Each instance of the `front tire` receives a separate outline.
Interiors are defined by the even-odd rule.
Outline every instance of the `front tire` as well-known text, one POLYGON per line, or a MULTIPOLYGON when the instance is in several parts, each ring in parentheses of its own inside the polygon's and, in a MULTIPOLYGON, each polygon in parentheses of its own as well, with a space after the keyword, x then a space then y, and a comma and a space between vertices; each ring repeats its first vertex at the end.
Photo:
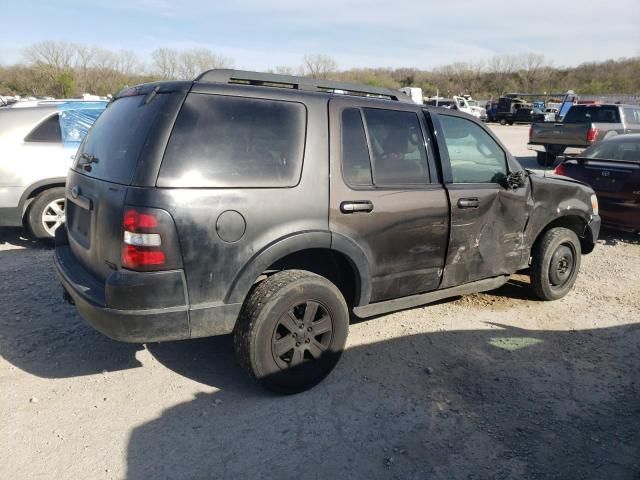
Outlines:
POLYGON ((27 220, 27 224, 32 234, 39 239, 52 239, 55 235, 55 230, 65 223, 65 187, 54 187, 40 193, 33 201, 29 209, 27 220))
POLYGON ((530 277, 533 290, 536 296, 542 300, 556 300, 562 298, 570 291, 574 284, 581 264, 581 247, 577 234, 568 228, 556 227, 547 231, 534 247, 530 277))
POLYGON ((234 346, 238 360, 248 373, 266 388, 280 393, 293 394, 312 388, 326 377, 336 365, 346 344, 349 318, 348 309, 343 296, 336 286, 323 277, 304 270, 285 270, 272 275, 258 285, 249 295, 244 304, 234 331, 234 346))

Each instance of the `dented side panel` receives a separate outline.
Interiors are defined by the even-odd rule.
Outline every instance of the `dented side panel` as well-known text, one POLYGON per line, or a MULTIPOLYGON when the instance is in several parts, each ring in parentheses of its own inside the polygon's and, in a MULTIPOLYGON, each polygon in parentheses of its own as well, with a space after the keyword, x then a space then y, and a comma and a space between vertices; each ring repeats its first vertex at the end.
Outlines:
POLYGON ((531 207, 529 186, 515 190, 508 190, 496 184, 478 185, 458 185, 452 184, 447 186, 451 207, 451 234, 441 289, 476 280, 516 272, 520 267, 524 258, 528 256, 524 241, 524 231, 528 221, 531 207), (470 208, 464 206, 464 201, 477 198, 479 206, 470 208))
MULTIPOLYGON (((588 185, 561 177, 545 177, 534 174, 530 176, 533 204, 530 220, 525 230, 524 239, 525 249, 530 250, 541 232, 551 223, 562 217, 572 217, 580 222, 582 230, 580 236, 584 235, 584 229, 588 228, 593 216, 590 196, 595 193, 588 185)), ((597 239, 597 231, 595 237, 591 239, 594 243, 597 239)))

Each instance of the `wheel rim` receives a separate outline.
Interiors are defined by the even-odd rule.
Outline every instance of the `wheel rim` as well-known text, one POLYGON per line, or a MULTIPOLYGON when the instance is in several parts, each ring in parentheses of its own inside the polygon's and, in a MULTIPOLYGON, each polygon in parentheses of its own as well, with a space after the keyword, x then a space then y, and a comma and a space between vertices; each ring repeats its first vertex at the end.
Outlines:
POLYGON ((316 361, 328 350, 333 334, 333 320, 327 308, 316 301, 307 300, 293 305, 280 318, 277 324, 272 337, 272 351, 275 362, 282 369, 295 367, 303 363, 316 361))
POLYGON ((58 227, 64 223, 66 219, 65 212, 65 202, 64 198, 53 200, 48 204, 43 211, 41 219, 43 227, 48 234, 53 237, 58 227))
POLYGON ((575 264, 575 253, 571 245, 566 243, 560 245, 552 255, 549 267, 549 279, 552 286, 559 288, 564 286, 569 281, 572 276, 575 264))

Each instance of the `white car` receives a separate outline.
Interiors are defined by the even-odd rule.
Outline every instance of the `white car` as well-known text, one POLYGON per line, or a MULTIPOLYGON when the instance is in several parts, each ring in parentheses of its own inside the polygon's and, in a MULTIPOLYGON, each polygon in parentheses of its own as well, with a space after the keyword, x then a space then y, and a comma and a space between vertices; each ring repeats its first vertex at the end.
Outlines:
POLYGON ((73 156, 90 127, 106 106, 107 102, 68 102, 16 108, 10 107, 0 108, 0 226, 17 226, 26 225, 37 238, 52 238, 57 228, 65 221, 64 206, 66 176, 73 156))

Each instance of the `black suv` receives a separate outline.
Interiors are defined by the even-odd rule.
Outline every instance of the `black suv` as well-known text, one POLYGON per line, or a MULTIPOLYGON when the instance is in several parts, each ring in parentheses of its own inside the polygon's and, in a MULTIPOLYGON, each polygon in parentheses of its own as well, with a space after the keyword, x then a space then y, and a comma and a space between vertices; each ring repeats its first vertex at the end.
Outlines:
POLYGON ((466 114, 414 104, 400 92, 368 86, 230 70, 212 70, 191 81, 146 84, 122 91, 101 115, 82 144, 67 178, 67 225, 56 233, 55 267, 66 297, 93 326, 112 338, 132 342, 164 341, 233 333, 238 359, 251 374, 270 389, 291 393, 310 388, 331 372, 345 345, 350 313, 366 317, 425 304, 447 297, 494 289, 505 283, 513 272, 528 271, 535 294, 546 301, 563 297, 574 285, 582 254, 592 251, 601 225, 592 188, 566 178, 545 178, 527 173, 483 124, 466 114))

